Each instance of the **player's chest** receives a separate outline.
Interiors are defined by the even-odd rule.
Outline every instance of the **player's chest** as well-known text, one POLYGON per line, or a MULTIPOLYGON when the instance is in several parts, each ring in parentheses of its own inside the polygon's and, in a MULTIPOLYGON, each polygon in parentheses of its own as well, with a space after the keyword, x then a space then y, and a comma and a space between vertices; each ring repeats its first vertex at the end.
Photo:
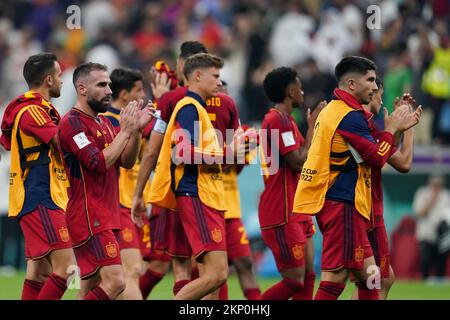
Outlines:
POLYGON ((103 149, 109 146, 112 142, 114 138, 114 129, 110 126, 103 120, 100 120, 96 119, 91 122, 89 127, 90 129, 91 136, 94 140, 99 149, 103 149))

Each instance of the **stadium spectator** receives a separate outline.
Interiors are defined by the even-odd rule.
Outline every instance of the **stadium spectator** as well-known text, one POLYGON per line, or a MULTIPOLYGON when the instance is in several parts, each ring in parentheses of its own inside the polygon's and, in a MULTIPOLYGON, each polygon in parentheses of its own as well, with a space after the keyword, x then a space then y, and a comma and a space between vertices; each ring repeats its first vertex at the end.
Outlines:
POLYGON ((418 189, 414 197, 413 206, 417 221, 416 237, 419 242, 420 248, 421 273, 423 279, 427 279, 430 275, 433 269, 438 277, 442 277, 445 275, 446 257, 446 252, 442 253, 438 248, 439 227, 443 221, 448 221, 448 210, 450 207, 450 191, 444 185, 444 179, 442 175, 431 175, 427 185, 418 189))

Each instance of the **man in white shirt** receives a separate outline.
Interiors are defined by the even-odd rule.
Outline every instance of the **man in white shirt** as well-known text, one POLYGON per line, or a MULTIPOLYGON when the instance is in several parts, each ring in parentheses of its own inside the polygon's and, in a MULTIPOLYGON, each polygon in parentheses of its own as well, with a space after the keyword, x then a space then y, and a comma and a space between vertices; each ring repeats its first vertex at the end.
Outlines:
POLYGON ((439 252, 438 247, 438 229, 440 224, 446 220, 446 216, 450 207, 450 192, 444 187, 444 178, 440 175, 432 175, 429 180, 428 184, 418 189, 414 197, 413 207, 417 220, 416 237, 420 245, 420 253, 422 278, 426 279, 429 275, 431 267, 436 266, 436 275, 442 278, 445 274, 446 253, 439 252))

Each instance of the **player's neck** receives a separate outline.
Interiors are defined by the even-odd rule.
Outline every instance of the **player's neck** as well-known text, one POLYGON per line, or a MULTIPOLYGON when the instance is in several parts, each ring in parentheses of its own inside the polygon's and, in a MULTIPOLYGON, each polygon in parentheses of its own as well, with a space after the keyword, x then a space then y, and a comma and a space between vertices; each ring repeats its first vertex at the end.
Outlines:
POLYGON ((112 101, 110 106, 114 109, 120 111, 124 108, 125 108, 127 104, 120 100, 115 100, 113 101, 112 101))
POLYGON ((189 86, 188 90, 195 93, 200 96, 203 100, 204 101, 205 101, 210 98, 209 96, 197 88, 198 87, 193 86, 189 86))
POLYGON ((51 96, 50 95, 50 90, 49 90, 46 88, 39 87, 37 88, 30 88, 30 91, 32 91, 40 94, 46 101, 50 101, 51 96))
POLYGON ((292 110, 292 104, 289 102, 282 102, 275 105, 275 108, 283 113, 287 114, 291 114, 292 110))
POLYGON ((87 102, 88 101, 83 101, 77 100, 75 107, 77 109, 90 116, 95 117, 93 118, 97 117, 98 113, 99 112, 96 112, 91 108, 87 102))

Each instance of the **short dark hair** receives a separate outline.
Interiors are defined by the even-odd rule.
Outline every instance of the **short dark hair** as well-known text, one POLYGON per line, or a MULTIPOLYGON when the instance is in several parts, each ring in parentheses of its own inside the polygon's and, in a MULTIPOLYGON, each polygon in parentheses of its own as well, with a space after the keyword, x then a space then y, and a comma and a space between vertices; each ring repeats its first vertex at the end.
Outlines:
POLYGON ((263 82, 263 86, 266 96, 274 103, 278 103, 282 102, 285 98, 286 94, 286 90, 289 85, 295 82, 298 76, 297 71, 291 68, 287 67, 280 67, 273 70, 267 74, 263 82))
POLYGON ((210 68, 214 67, 219 69, 223 67, 224 63, 223 59, 215 55, 207 53, 199 53, 189 57, 184 64, 183 73, 187 79, 191 73, 196 69, 210 68))
POLYGON ((53 75, 55 72, 55 62, 58 60, 55 54, 44 52, 46 53, 41 53, 30 56, 25 63, 23 69, 23 75, 25 80, 30 88, 40 86, 48 75, 53 75))
POLYGON ((138 70, 126 68, 118 68, 113 70, 110 75, 111 83, 110 87, 112 91, 112 98, 117 99, 119 95, 122 90, 126 90, 128 93, 132 89, 137 81, 143 81, 143 77, 140 71, 138 70))
POLYGON ((374 62, 369 59, 363 57, 357 56, 347 56, 342 59, 335 67, 335 76, 338 82, 340 82, 344 76, 349 73, 354 72, 363 75, 367 73, 368 71, 372 70, 376 71, 377 68, 374 62))
POLYGON ((73 75, 73 83, 75 87, 79 78, 88 75, 90 72, 98 70, 107 71, 107 66, 103 65, 104 64, 90 62, 86 62, 86 63, 81 64, 75 68, 73 75))
POLYGON ((179 57, 182 59, 186 59, 195 54, 202 53, 208 53, 208 51, 205 46, 201 43, 197 41, 186 41, 181 44, 180 49, 180 53, 179 57))
POLYGON ((379 78, 377 74, 377 77, 375 81, 378 88, 380 89, 384 87, 383 82, 380 77, 379 78))

